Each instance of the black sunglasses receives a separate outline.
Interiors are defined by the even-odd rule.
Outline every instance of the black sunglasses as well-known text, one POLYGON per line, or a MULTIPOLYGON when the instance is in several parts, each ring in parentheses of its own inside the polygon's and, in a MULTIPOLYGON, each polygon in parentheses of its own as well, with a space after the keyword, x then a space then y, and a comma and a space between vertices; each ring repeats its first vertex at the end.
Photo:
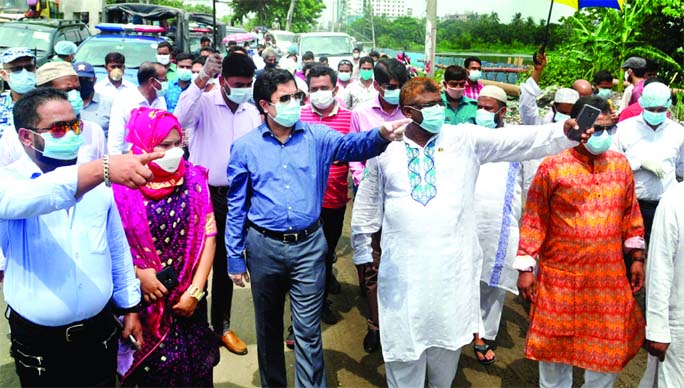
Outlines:
POLYGON ((303 101, 305 97, 305 93, 301 91, 294 92, 296 93, 280 96, 279 99, 278 99, 280 103, 287 103, 291 101, 293 99, 301 101, 303 101))
POLYGON ((13 73, 17 73, 23 71, 21 70, 25 70, 29 72, 35 72, 36 67, 34 63, 29 63, 29 64, 13 66, 8 68, 9 71, 13 73))
POLYGON ((594 130, 594 135, 599 135, 603 134, 604 131, 608 131, 609 134, 613 134, 616 130, 617 126, 613 124, 609 125, 595 125, 593 126, 594 130))
MULTIPOLYGON (((380 86, 382 87, 381 88, 385 90, 394 90, 399 89, 402 87, 398 85, 384 84, 380 86)), ((364 70, 366 69, 361 69, 364 70)))
POLYGON ((445 105, 443 101, 438 101, 440 102, 432 102, 424 104, 418 105, 411 105, 407 107, 412 108, 417 110, 421 110, 425 108, 428 108, 436 106, 445 107, 445 105))

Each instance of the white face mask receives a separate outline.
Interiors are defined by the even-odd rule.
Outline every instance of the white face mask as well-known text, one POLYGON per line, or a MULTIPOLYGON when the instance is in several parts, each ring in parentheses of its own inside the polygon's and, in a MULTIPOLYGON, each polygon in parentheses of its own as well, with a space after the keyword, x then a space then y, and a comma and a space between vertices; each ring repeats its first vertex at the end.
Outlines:
POLYGON ((169 64, 170 62, 170 55, 168 54, 157 54, 156 56, 157 62, 165 66, 169 64))
POLYGON ((310 94, 310 100, 312 105, 318 109, 326 109, 333 104, 334 100, 333 94, 331 90, 321 90, 310 94))
POLYGON ((183 157, 184 153, 183 149, 179 147, 175 147, 165 152, 164 156, 149 163, 154 163, 166 172, 173 173, 177 170, 183 157))

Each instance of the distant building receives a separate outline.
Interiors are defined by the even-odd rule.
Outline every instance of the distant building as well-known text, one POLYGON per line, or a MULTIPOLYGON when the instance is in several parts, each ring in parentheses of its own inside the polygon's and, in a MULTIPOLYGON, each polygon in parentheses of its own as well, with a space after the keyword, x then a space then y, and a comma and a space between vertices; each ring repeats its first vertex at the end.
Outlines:
POLYGON ((382 16, 392 18, 407 16, 412 16, 413 12, 412 8, 406 8, 405 0, 334 0, 335 13, 333 16, 338 23, 345 23, 356 18, 364 16, 364 11, 366 7, 371 8, 374 16, 382 16))
POLYGON ((466 21, 475 14, 471 11, 466 11, 465 13, 459 14, 454 14, 446 15, 440 18, 440 19, 445 20, 455 20, 466 21))

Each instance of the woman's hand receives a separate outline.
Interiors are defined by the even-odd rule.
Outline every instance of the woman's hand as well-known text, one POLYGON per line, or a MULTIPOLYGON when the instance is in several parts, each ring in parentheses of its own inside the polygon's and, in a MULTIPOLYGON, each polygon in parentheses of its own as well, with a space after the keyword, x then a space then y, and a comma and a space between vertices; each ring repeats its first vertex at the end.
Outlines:
POLYGON ((141 289, 144 301, 149 304, 164 298, 168 292, 165 286, 157 279, 155 268, 148 268, 144 269, 136 268, 136 273, 141 283, 141 289))

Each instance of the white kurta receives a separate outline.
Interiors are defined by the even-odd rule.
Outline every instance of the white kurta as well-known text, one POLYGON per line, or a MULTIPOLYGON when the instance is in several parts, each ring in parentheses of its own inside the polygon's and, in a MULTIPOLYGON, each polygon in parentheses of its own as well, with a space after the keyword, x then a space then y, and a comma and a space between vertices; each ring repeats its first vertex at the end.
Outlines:
POLYGON ((455 351, 471 341, 473 333, 477 332, 479 319, 479 268, 475 268, 473 258, 482 256, 477 238, 474 205, 475 184, 481 163, 504 161, 516 161, 543 157, 578 144, 565 138, 562 122, 540 127, 511 127, 504 131, 487 129, 470 124, 447 125, 422 148, 408 139, 390 144, 384 153, 368 162, 363 180, 357 193, 352 216, 352 240, 355 264, 371 262, 370 236, 382 227, 382 255, 378 278, 378 299, 383 355, 385 362, 418 360, 422 352, 429 347, 439 347, 455 351))
POLYGON ((679 183, 662 197, 655 214, 646 269, 646 339, 657 342, 670 343, 664 362, 660 362, 654 357, 649 355, 647 370, 640 387, 684 387, 684 205, 682 201, 684 194, 684 183, 679 183))

